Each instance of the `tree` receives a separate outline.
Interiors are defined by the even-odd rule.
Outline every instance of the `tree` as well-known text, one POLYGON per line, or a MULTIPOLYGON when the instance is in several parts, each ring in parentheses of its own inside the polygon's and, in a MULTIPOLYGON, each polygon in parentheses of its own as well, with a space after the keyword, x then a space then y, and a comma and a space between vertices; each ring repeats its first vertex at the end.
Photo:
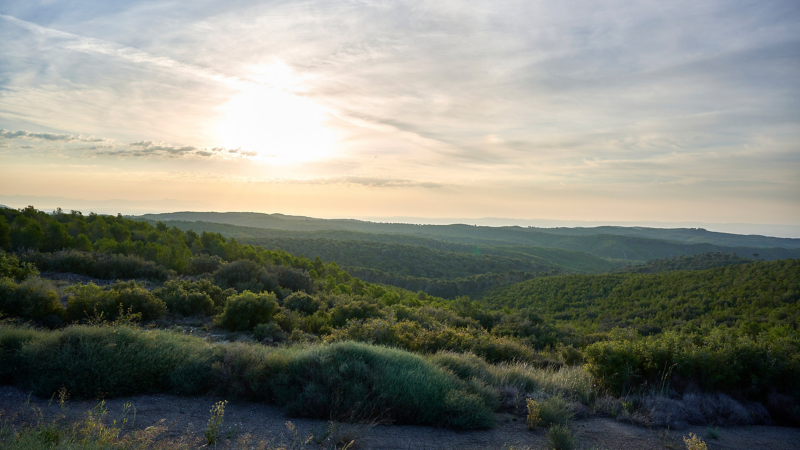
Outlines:
POLYGON ((10 227, 4 216, 0 216, 0 249, 6 250, 10 250, 11 245, 10 234, 10 227))

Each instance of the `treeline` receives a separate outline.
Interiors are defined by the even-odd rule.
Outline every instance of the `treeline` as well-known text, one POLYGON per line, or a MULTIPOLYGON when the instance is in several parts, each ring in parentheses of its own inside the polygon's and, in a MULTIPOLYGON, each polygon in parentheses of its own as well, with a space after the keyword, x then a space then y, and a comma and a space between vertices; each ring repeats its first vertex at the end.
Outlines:
POLYGON ((682 255, 677 257, 657 259, 651 260, 642 265, 634 266, 627 266, 620 271, 622 272, 637 273, 656 273, 668 271, 683 270, 703 270, 718 267, 751 263, 755 261, 753 259, 741 257, 733 253, 710 252, 697 255, 686 256, 682 255))
POLYGON ((560 276, 534 279, 488 293, 481 302, 492 308, 533 308, 557 324, 567 324, 584 332, 603 332, 617 327, 638 329, 642 334, 654 334, 666 330, 695 330, 704 325, 748 328, 753 333, 785 325, 797 330, 800 321, 800 260, 779 260, 721 267, 699 271, 676 271, 653 274, 617 274, 560 276))
POLYGON ((264 239, 259 243, 266 248, 281 249, 296 255, 317 256, 327 262, 334 261, 341 266, 364 267, 403 276, 438 279, 456 279, 489 272, 502 273, 511 271, 536 272, 549 272, 556 267, 528 259, 516 258, 478 253, 460 253, 437 250, 419 246, 361 241, 348 241, 324 239, 264 239))
POLYGON ((350 274, 360 279, 368 282, 386 284, 412 291, 420 291, 432 296, 453 299, 460 296, 479 297, 485 292, 496 287, 510 285, 541 276, 549 276, 561 273, 557 268, 546 272, 535 273, 519 271, 511 271, 504 273, 484 273, 456 279, 435 279, 400 275, 364 267, 342 267, 350 274))

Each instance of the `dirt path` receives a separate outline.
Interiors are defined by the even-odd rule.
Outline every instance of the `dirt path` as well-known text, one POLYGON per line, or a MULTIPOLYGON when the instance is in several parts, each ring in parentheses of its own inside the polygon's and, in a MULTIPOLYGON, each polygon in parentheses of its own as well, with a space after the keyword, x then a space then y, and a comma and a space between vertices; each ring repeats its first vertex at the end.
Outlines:
MULTIPOLYGON (((382 450, 387 449, 457 449, 546 448, 545 430, 528 431, 521 419, 514 420, 509 416, 500 416, 500 423, 494 430, 462 432, 431 427, 378 425, 374 426, 335 425, 335 437, 342 441, 355 440, 353 448, 382 450)), ((136 410, 134 428, 141 429, 157 424, 163 419, 167 429, 163 438, 188 442, 198 448, 203 446, 203 433, 209 417, 209 409, 219 398, 206 396, 189 398, 166 395, 148 395, 106 401, 109 419, 115 419, 121 416, 125 403, 129 402, 136 410)), ((249 434, 251 444, 263 441, 288 444, 295 435, 286 428, 286 421, 291 421, 300 437, 314 436, 322 442, 332 424, 321 420, 287 418, 280 408, 254 403, 230 403, 226 406, 221 436, 225 448, 249 448, 241 443, 249 434)), ((702 437, 707 436, 705 427, 696 427, 676 432, 649 429, 605 418, 575 420, 569 427, 577 433, 576 448, 600 450, 623 449, 685 449, 681 437, 693 432, 702 437)), ((37 399, 15 388, 0 386, 0 411, 6 420, 11 418, 18 424, 34 422, 37 417, 36 408, 47 421, 62 414, 66 421, 80 420, 86 412, 98 405, 96 401, 68 401, 64 409, 60 408, 57 401, 37 399)), ((754 426, 719 429, 719 439, 706 439, 709 449, 800 449, 800 429, 777 427, 754 426)), ((311 439, 308 449, 319 448, 311 439)))

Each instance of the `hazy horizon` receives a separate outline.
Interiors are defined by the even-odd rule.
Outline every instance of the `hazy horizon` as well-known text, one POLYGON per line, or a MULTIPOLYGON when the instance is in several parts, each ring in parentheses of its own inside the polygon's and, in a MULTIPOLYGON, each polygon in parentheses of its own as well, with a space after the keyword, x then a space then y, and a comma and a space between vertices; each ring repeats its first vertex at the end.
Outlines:
POLYGON ((135 202, 111 199, 102 201, 92 201, 59 197, 6 196, 0 194, 0 205, 19 209, 31 205, 48 213, 60 207, 63 211, 78 210, 85 214, 91 213, 133 216, 182 212, 204 212, 227 213, 232 212, 278 214, 326 219, 350 219, 386 223, 407 223, 433 225, 466 224, 482 226, 515 226, 543 228, 615 226, 662 228, 703 228, 709 231, 737 234, 750 234, 786 238, 800 238, 800 226, 789 224, 678 222, 640 221, 597 221, 563 220, 551 218, 455 217, 375 216, 323 216, 311 214, 291 214, 278 210, 247 211, 192 209, 191 205, 174 200, 164 199, 155 203, 162 206, 147 208, 154 202, 135 202), (188 210, 180 206, 189 206, 188 210))
POLYGON ((191 9, 175 2, 83 0, 64 2, 10 0, 0 4, 0 194, 7 196, 55 196, 99 202, 117 198, 121 208, 144 202, 171 209, 270 211, 325 217, 514 217, 593 222, 760 223, 800 226, 800 4, 792 1, 563 2, 461 1, 366 2, 280 1, 193 2, 191 9))

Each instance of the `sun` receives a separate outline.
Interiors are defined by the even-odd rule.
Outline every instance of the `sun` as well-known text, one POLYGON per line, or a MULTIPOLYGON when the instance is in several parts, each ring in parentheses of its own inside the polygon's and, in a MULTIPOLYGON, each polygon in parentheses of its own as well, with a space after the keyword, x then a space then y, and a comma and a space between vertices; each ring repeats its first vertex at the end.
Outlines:
MULTIPOLYGON (((306 98, 293 94, 273 85, 252 83, 242 89, 221 107, 223 117, 216 128, 225 148, 240 148, 246 151, 255 152, 261 157, 275 163, 290 163, 317 160, 332 155, 334 148, 334 133, 326 127, 327 113, 321 106, 306 98)), ((282 72, 281 77, 285 80, 286 74, 282 72)))

